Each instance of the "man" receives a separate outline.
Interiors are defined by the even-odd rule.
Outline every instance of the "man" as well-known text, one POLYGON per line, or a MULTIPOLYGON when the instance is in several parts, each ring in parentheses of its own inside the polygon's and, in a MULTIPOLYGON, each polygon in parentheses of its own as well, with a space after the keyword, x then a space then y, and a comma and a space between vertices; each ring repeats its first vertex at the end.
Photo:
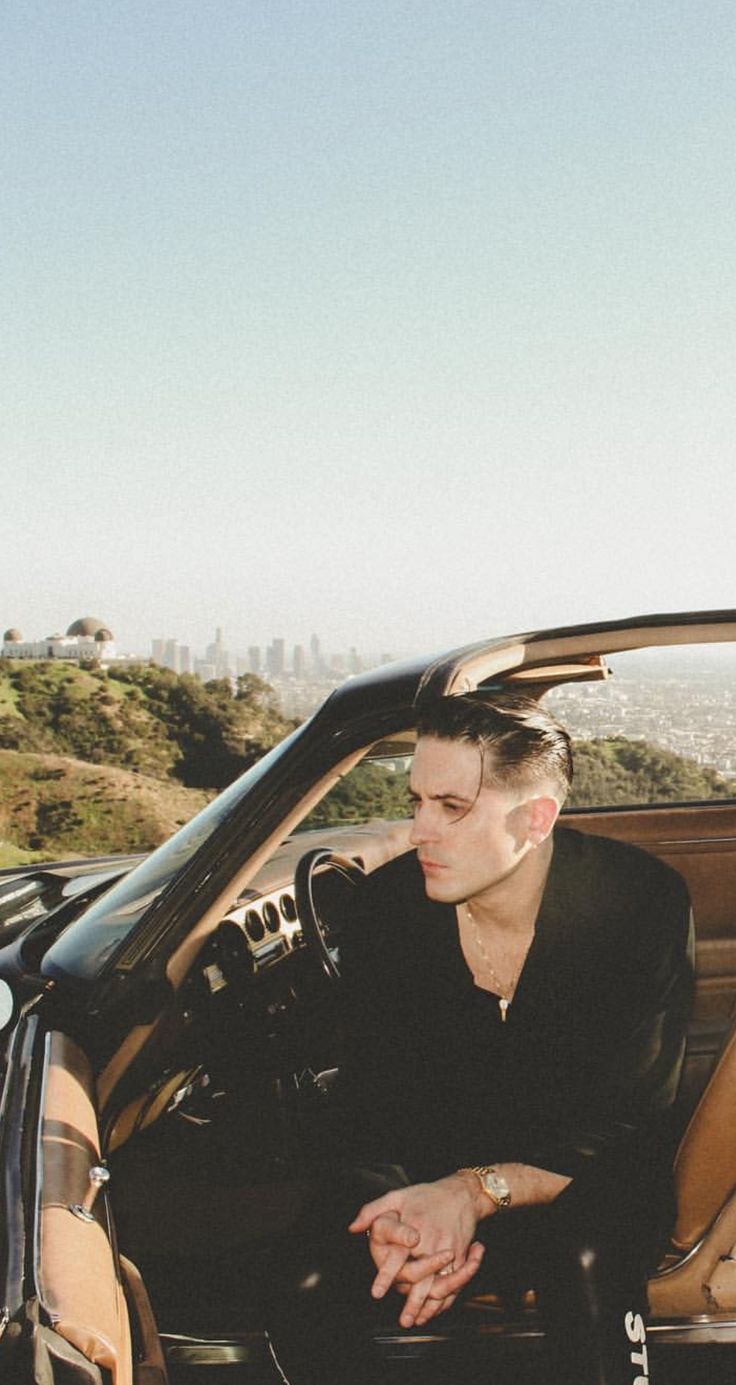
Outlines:
POLYGON ((401 1326, 421 1327, 452 1306, 463 1289, 494 1287, 513 1297, 533 1287, 538 1293, 555 1380, 600 1385, 648 1379, 633 1331, 645 1309, 645 1282, 660 1254, 673 1214, 669 1169, 672 1155, 667 1116, 677 1088, 692 992, 689 900, 682 878, 648 854, 612 841, 555 827, 572 775, 569 737, 533 699, 506 695, 490 703, 474 695, 441 699, 421 715, 411 777, 414 818, 410 851, 367 877, 359 919, 343 949, 349 1051, 345 1075, 353 1163, 395 1165, 391 1190, 362 1205, 349 1230, 366 1234, 375 1273, 371 1294, 380 1301, 392 1288, 404 1296, 401 1326))

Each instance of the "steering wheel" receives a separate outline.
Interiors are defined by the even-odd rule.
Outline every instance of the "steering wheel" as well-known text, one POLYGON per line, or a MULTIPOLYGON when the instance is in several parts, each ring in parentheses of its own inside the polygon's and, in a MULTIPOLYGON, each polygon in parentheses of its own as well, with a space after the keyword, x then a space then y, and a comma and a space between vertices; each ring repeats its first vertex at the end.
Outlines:
POLYGON ((315 897, 315 885, 319 879, 327 886, 331 881, 339 886, 341 913, 347 898, 342 886, 346 884, 353 890, 365 878, 366 872, 355 860, 324 847, 319 847, 306 852, 298 862, 294 881, 296 908, 306 944, 316 958, 325 977, 332 983, 338 982, 340 977, 338 943, 339 944, 340 923, 327 921, 321 912, 324 902, 320 906, 315 897))

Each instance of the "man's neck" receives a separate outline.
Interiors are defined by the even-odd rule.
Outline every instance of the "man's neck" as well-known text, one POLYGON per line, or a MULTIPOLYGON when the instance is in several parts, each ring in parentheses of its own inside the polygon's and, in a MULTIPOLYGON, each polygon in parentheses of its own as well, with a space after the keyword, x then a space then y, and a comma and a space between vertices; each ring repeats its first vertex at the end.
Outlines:
POLYGON ((553 855, 553 840, 551 834, 540 846, 528 852, 514 870, 502 880, 467 901, 474 920, 478 927, 495 927, 509 932, 526 933, 534 926, 539 910, 553 855))

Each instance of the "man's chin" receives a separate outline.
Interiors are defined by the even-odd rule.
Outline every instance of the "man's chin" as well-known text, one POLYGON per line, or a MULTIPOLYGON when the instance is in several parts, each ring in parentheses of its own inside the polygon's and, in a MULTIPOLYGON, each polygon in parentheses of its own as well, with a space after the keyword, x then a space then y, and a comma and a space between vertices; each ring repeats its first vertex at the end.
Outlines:
POLYGON ((438 902, 453 904, 459 901, 457 891, 449 879, 443 879, 441 875, 429 875, 425 873, 424 885, 427 897, 438 902))

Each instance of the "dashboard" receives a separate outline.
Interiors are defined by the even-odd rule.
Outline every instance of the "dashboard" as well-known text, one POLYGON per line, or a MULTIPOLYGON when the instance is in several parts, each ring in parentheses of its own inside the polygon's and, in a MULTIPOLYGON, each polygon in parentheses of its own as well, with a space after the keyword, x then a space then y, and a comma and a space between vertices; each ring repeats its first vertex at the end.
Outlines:
POLYGON ((393 851, 388 845, 388 834, 394 826, 380 821, 368 824, 303 831, 287 839, 223 916, 218 933, 220 937, 227 936, 233 926, 240 931, 258 971, 279 958, 302 948, 303 941, 301 921, 298 914, 294 883, 298 862, 305 853, 317 847, 323 847, 347 857, 368 872, 389 858, 393 851))

